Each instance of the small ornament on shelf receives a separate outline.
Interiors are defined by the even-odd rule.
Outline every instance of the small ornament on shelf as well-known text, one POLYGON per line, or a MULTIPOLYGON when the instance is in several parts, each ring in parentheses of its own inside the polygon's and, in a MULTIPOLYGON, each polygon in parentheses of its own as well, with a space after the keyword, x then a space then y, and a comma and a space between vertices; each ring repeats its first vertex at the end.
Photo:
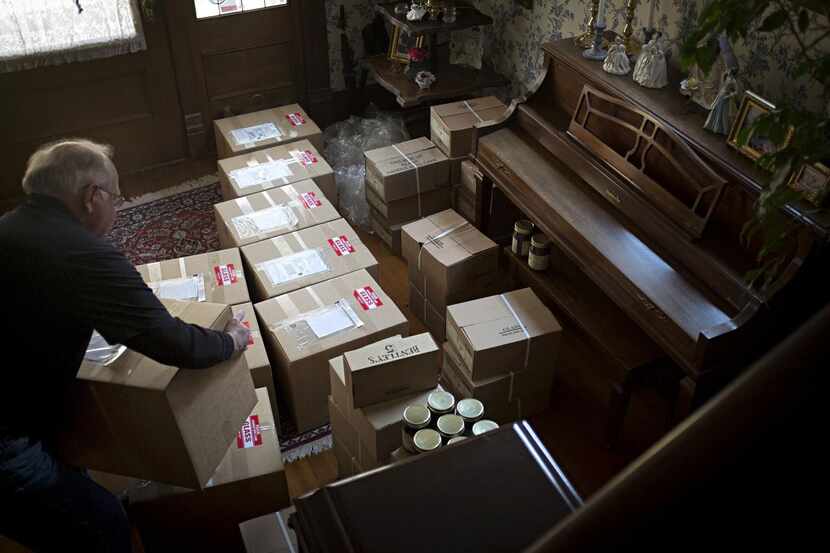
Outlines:
POLYGON ((633 80, 644 87, 651 88, 660 88, 664 87, 668 84, 666 59, 665 54, 659 42, 659 36, 651 39, 643 48, 634 68, 632 75, 633 80))
POLYGON ((735 71, 727 71, 723 78, 721 87, 715 99, 711 110, 704 124, 704 128, 717 134, 728 135, 737 115, 739 107, 738 103, 739 99, 742 95, 742 90, 740 85, 735 76, 735 71))
POLYGON ((429 62, 429 52, 425 48, 417 47, 411 47, 408 51, 409 62, 405 71, 405 74, 414 81, 417 74, 422 71, 430 69, 429 62))
POLYGON ((583 57, 593 60, 600 61, 605 59, 607 52, 604 48, 605 44, 604 36, 604 32, 606 28, 606 12, 607 0, 599 0, 598 13, 594 27, 594 40, 592 46, 582 52, 583 57))
POLYGON ((428 71, 420 71, 415 77, 415 81, 421 90, 428 90, 437 79, 436 76, 432 73, 428 71))
POLYGON ((631 67, 623 37, 618 36, 614 45, 612 45, 603 64, 603 70, 610 74, 621 75, 626 75, 631 69, 631 67))
POLYGON ((408 21, 421 21, 427 13, 427 9, 423 6, 418 4, 413 3, 409 11, 406 16, 408 21))

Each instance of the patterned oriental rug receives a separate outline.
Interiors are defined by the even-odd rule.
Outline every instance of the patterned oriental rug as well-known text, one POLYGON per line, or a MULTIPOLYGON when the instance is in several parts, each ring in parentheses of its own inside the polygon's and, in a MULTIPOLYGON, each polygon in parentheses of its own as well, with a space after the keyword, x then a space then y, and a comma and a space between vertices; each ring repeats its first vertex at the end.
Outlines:
MULTIPOLYGON (((173 188, 137 197, 121 206, 114 226, 109 236, 113 244, 120 248, 134 264, 138 265, 209 252, 220 249, 212 206, 222 200, 217 175, 209 175, 173 188)), ((281 415, 279 435, 284 464, 324 451, 332 447, 331 433, 329 425, 303 433, 297 433, 292 421, 281 415)))

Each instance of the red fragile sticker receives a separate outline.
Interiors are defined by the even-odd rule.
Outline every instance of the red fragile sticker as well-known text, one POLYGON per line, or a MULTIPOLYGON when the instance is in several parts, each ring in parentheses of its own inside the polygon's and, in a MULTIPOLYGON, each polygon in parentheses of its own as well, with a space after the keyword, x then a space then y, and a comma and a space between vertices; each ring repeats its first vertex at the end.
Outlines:
POLYGON ((309 150, 302 151, 296 150, 298 151, 292 151, 291 154, 295 161, 300 164, 304 166, 308 166, 314 164, 318 162, 318 160, 314 154, 309 150))
POLYGON ((355 252, 355 248, 351 244, 349 240, 346 236, 341 236, 339 237, 335 237, 328 239, 328 243, 337 256, 348 255, 355 252))
POLYGON ((214 269, 215 276, 218 286, 228 286, 237 283, 238 279, 234 264, 228 264, 224 265, 215 266, 214 269))
POLYGON ((320 200, 316 196, 315 192, 305 192, 300 195, 303 203, 307 209, 312 209, 318 207, 322 205, 320 200))
MULTIPOLYGON (((249 334, 248 344, 249 346, 254 345, 254 343, 253 334, 249 334)), ((242 323, 246 328, 250 329, 251 326, 249 321, 243 321, 242 323)))
POLYGON ((260 423, 258 415, 251 415, 244 423, 237 435, 237 448, 242 449, 256 447, 263 444, 260 423))
POLYGON ((354 290, 354 296, 363 309, 364 310, 372 310, 384 304, 376 292, 371 287, 368 286, 354 290))
POLYGON ((293 127, 294 126, 301 126, 305 124, 306 120, 300 112, 293 112, 295 113, 290 113, 286 115, 293 127))

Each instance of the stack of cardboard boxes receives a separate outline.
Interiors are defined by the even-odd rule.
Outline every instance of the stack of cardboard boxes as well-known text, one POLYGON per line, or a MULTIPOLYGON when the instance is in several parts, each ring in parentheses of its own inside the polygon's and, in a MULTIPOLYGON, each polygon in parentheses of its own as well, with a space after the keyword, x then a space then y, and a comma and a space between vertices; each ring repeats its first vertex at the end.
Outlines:
POLYGON ((501 423, 516 420, 541 412, 548 406, 555 375, 556 361, 562 329, 553 315, 529 288, 527 288, 449 306, 447 310, 447 341, 443 349, 444 353, 441 382, 458 397, 480 399, 486 406, 485 417, 501 423))
POLYGON ((408 265, 410 307, 439 341, 443 343, 446 333, 445 314, 447 305, 490 294, 499 289, 502 284, 502 278, 498 271, 498 245, 485 236, 465 219, 453 210, 446 210, 404 226, 402 233, 402 243, 403 255, 408 265))
POLYGON ((401 225, 448 208, 451 204, 450 165, 448 158, 431 142, 424 137, 398 144, 365 152, 366 176, 366 197, 371 209, 372 227, 395 253, 400 254, 400 237, 401 225))
POLYGON ((428 333, 408 337, 394 336, 348 352, 329 361, 329 374, 331 394, 328 400, 335 454, 338 464, 338 477, 343 478, 390 463, 391 452, 401 447, 402 413, 407 406, 414 403, 426 404, 428 394, 438 389, 439 347, 428 333))

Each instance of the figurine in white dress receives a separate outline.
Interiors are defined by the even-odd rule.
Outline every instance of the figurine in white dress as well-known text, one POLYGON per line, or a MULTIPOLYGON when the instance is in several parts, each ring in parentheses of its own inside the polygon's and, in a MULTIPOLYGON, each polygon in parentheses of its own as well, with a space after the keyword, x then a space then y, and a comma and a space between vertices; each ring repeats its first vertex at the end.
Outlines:
POLYGON ((654 38, 643 46, 632 75, 633 80, 642 86, 650 88, 662 88, 668 84, 667 73, 667 68, 665 55, 657 39, 654 38))
POLYGON ((603 70, 609 73, 617 75, 626 75, 631 69, 630 62, 623 41, 621 37, 617 37, 615 44, 611 46, 603 63, 603 70))
POLYGON ((729 133, 738 111, 738 100, 742 93, 740 86, 732 71, 725 72, 721 87, 713 103, 713 106, 704 124, 704 128, 715 133, 725 135, 729 133))

